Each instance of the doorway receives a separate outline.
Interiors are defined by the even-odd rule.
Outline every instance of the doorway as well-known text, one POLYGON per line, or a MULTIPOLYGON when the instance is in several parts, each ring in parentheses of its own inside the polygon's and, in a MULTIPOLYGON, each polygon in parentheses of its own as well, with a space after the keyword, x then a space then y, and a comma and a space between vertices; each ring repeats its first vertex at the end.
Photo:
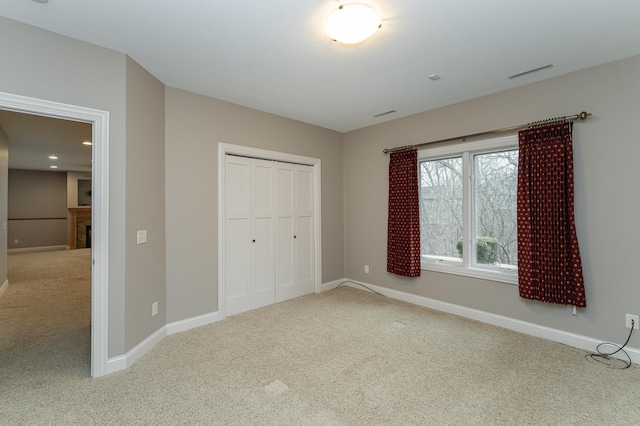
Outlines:
POLYGON ((109 205, 108 194, 108 145, 109 113, 104 111, 0 92, 0 109, 16 112, 37 115, 87 123, 92 126, 92 200, 91 227, 92 231, 91 258, 91 376, 96 377, 107 374, 108 358, 108 262, 108 209, 109 205))

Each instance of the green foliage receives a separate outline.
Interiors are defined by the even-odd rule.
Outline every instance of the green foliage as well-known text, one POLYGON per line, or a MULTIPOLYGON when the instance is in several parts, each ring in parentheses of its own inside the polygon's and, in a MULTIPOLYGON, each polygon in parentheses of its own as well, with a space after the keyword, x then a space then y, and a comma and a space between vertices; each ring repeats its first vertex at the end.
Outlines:
MULTIPOLYGON (((478 237, 476 240, 476 249, 477 263, 484 264, 493 264, 498 262, 499 248, 497 239, 490 237, 478 237)), ((463 241, 461 237, 457 242, 456 247, 461 256, 463 252, 463 241)))

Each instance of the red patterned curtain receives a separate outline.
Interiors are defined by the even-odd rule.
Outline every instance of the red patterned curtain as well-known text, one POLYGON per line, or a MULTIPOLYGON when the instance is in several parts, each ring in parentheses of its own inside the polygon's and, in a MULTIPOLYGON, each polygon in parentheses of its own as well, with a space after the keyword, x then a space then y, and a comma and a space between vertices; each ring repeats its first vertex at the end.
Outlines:
POLYGON ((390 153, 389 176, 388 239, 387 256, 387 271, 400 275, 410 277, 420 276, 420 229, 419 192, 417 154, 416 149, 390 153))
POLYGON ((521 131, 519 135, 518 193, 517 206, 519 292, 521 297, 552 303, 585 307, 586 305, 581 262, 574 219, 574 197, 572 135, 572 123, 564 123, 521 131))

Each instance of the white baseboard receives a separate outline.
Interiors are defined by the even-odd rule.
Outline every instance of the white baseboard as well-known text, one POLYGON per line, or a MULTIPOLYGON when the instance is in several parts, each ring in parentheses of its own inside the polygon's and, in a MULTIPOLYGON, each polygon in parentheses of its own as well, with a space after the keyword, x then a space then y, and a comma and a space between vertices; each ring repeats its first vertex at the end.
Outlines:
POLYGON ((344 281, 346 281, 344 279, 341 279, 337 280, 321 284, 321 292, 327 291, 333 289, 337 287, 344 281))
POLYGON ((167 330, 167 335, 170 335, 213 323, 221 320, 222 318, 218 311, 175 322, 167 324, 166 328, 167 330))
POLYGON ((216 322, 222 319, 218 312, 215 312, 195 317, 170 323, 162 327, 150 336, 137 345, 126 354, 111 358, 107 362, 107 374, 126 369, 147 353, 161 341, 169 335, 189 330, 198 327, 216 322))
POLYGON ((15 248, 9 249, 8 248, 7 253, 11 253, 32 252, 40 251, 63 250, 67 250, 70 248, 66 245, 56 245, 54 246, 29 247, 23 248, 15 248))
MULTIPOLYGON (((182 320, 177 321, 167 324, 125 354, 108 359, 106 375, 107 374, 126 369, 143 356, 150 350, 167 336, 217 322, 225 318, 218 311, 182 320)), ((321 291, 326 291, 335 288, 344 281, 343 279, 321 284, 321 291)))
MULTIPOLYGON (((407 293, 345 278, 321 284, 321 291, 326 291, 334 289, 343 283, 347 286, 361 290, 368 291, 363 286, 388 297, 421 306, 494 325, 532 336, 541 338, 584 350, 595 351, 596 346, 603 342, 597 339, 535 324, 503 316, 407 293)), ((216 322, 224 319, 218 311, 170 323, 161 328, 124 355, 111 358, 107 361, 107 374, 126 369, 143 356, 167 336, 216 322)), ((626 347, 625 350, 629 355, 633 363, 640 363, 640 349, 626 347)), ((0 288, 0 296, 8 285, 8 280, 0 288)), ((619 359, 625 359, 621 355, 619 359)))
POLYGON ((107 361, 107 374, 128 368, 129 367, 148 352, 156 345, 166 337, 166 326, 163 326, 158 330, 137 345, 124 355, 112 358, 107 361))
POLYGON ((7 289, 9 284, 8 279, 0 286, 0 298, 7 289))
MULTIPOLYGON (((388 297, 436 310, 483 322, 532 336, 563 344, 572 347, 589 351, 595 352, 597 345, 604 342, 594 338, 547 327, 504 316, 461 306, 374 285, 353 280, 343 279, 338 282, 345 282, 345 286, 353 287, 357 289, 364 290, 360 285, 364 285, 388 297)), ((640 363, 640 349, 625 347, 624 349, 629 355, 632 363, 640 363)), ((624 356, 616 353, 615 358, 626 360, 624 356)))

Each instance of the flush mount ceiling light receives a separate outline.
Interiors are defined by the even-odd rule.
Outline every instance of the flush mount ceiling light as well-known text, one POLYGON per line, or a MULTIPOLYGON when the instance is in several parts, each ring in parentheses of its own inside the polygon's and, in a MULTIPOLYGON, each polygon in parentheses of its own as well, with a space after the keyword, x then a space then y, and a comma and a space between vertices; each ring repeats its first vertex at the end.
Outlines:
POLYGON ((342 4, 330 14, 326 23, 326 31, 333 40, 346 44, 355 44, 363 41, 372 35, 377 29, 381 27, 379 16, 374 9, 367 5, 359 3, 342 4))

